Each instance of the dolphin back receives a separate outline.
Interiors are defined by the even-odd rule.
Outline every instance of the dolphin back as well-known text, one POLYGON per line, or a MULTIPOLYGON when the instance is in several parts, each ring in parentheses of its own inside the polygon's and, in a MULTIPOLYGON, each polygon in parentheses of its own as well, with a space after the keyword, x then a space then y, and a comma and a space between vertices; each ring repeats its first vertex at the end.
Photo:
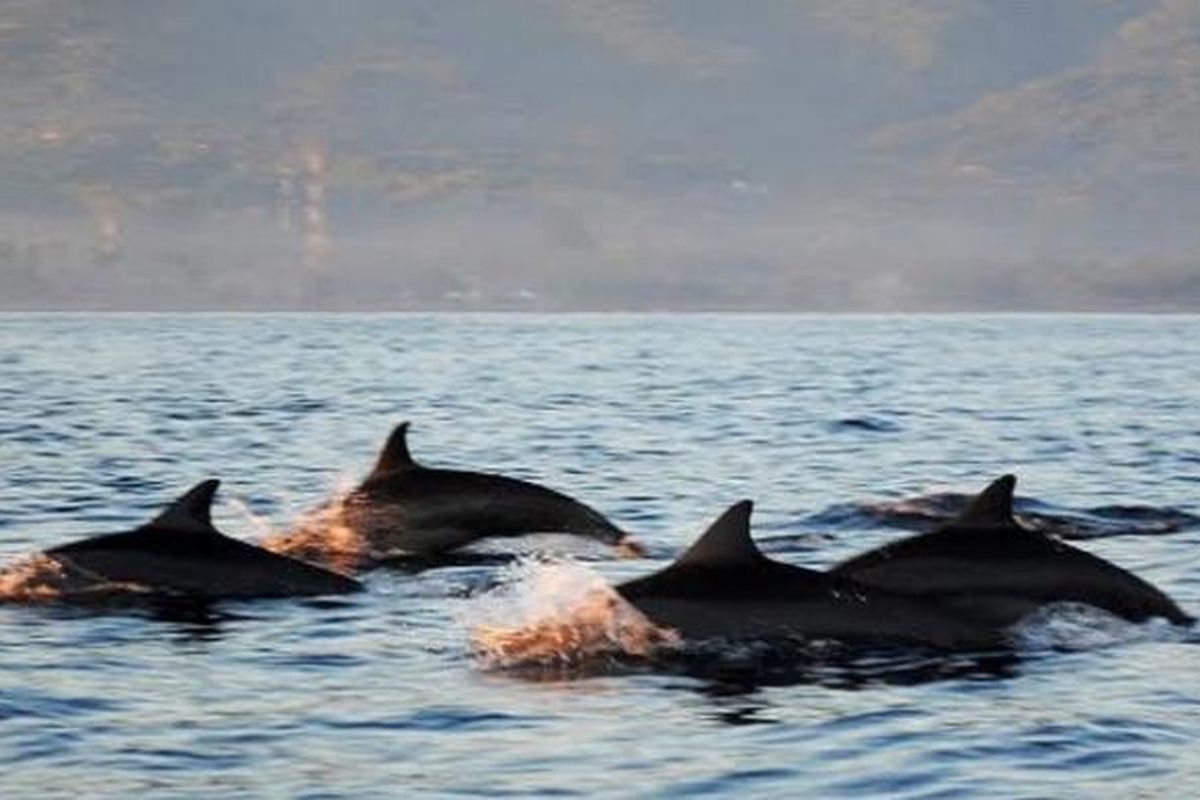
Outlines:
POLYGON ((1012 492, 1016 479, 1006 475, 986 488, 957 519, 930 533, 908 537, 855 556, 831 569, 831 574, 888 591, 941 602, 964 613, 1008 625, 1043 605, 1059 602, 1081 602, 1136 622, 1160 616, 1176 624, 1191 624, 1194 620, 1161 590, 1123 568, 1080 549, 1019 525, 1012 514, 1012 492))
POLYGON ((750 534, 751 502, 743 501, 729 508, 677 561, 661 571, 617 586, 619 593, 658 625, 679 630, 686 638, 763 639, 801 637, 807 639, 831 639, 850 644, 912 644, 952 649, 990 647, 1001 643, 998 628, 956 615, 922 600, 864 587, 842 578, 768 559, 755 545, 750 534))
MULTIPOLYGON (((444 532, 454 547, 482 538, 496 536, 507 537, 533 533, 570 533, 594 538, 609 544, 618 544, 627 535, 597 510, 556 490, 524 480, 486 473, 422 468, 370 478, 352 494, 348 504, 354 525, 370 539, 373 535, 395 538, 402 547, 406 532, 444 532)), ((428 543, 436 547, 437 540, 428 543)))
POLYGON ((346 500, 346 523, 378 550, 397 550, 424 555, 443 553, 487 537, 506 537, 534 533, 566 533, 587 536, 614 545, 627 540, 626 534, 598 511, 556 490, 528 481, 490 473, 424 467, 413 458, 406 441, 410 423, 402 422, 393 429, 368 476, 346 500))
POLYGON ((136 586, 144 591, 209 598, 238 598, 316 595, 352 592, 363 588, 356 580, 289 557, 279 555, 222 534, 211 523, 211 505, 219 482, 212 480, 196 485, 151 521, 131 531, 92 537, 46 550, 46 554, 64 564, 70 571, 99 583, 136 586))

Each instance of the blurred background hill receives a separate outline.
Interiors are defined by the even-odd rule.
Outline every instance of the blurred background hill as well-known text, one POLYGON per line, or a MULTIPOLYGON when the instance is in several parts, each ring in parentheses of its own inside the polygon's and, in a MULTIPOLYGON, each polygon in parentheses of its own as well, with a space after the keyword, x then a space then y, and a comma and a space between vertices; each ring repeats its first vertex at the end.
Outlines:
POLYGON ((458 0, 451 2, 243 0, 167 3, 144 0, 0 0, 0 309, 393 309, 1200 310, 1200 4, 1189 0, 1010 2, 982 0, 668 0, 458 0))

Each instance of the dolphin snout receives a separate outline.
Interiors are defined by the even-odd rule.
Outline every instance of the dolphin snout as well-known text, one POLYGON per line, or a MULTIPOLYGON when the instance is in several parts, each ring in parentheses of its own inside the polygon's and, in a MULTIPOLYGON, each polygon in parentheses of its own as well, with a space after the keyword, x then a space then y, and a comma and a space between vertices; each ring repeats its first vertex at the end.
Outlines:
POLYGON ((646 550, 634 537, 606 520, 605 519, 591 531, 593 537, 616 549, 617 555, 622 558, 641 558, 646 556, 646 550))

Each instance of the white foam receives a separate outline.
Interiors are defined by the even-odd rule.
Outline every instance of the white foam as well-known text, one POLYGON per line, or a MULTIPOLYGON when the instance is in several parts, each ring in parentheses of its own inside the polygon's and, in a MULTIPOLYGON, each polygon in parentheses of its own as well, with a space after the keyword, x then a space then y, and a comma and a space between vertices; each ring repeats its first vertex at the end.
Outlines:
POLYGON ((1089 650, 1142 641, 1176 641, 1187 635, 1187 631, 1164 620, 1156 619, 1141 623, 1134 623, 1114 615, 1102 609, 1082 603, 1066 602, 1046 605, 1028 616, 1013 628, 1015 642, 1022 650, 1044 650, 1049 649, 1074 651, 1089 650))
POLYGON ((524 559, 503 570, 500 586, 470 600, 459 617, 468 630, 473 654, 486 669, 539 664, 574 664, 603 655, 647 656, 657 648, 680 642, 677 633, 654 625, 643 614, 623 599, 601 575, 582 565, 568 560, 550 561, 524 559))

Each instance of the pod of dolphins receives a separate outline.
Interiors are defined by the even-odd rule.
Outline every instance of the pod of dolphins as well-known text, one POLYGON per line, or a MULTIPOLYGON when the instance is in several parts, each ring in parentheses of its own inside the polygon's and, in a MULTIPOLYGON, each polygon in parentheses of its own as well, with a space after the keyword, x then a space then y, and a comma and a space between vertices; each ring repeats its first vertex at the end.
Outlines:
MULTIPOLYGON (((1180 626, 1195 622, 1162 591, 1119 566, 1018 523, 1012 512, 1015 477, 1006 474, 993 482, 955 519, 930 532, 900 539, 819 572, 769 559, 757 548, 750 533, 751 501, 740 501, 726 510, 688 550, 666 569, 616 586, 616 591, 657 626, 675 630, 686 639, 818 639, 865 645, 908 645, 950 650, 1002 647, 1012 626, 1043 606, 1059 603, 1083 603, 1135 623, 1158 617, 1180 626)), ((394 429, 368 477, 343 500, 341 522, 354 530, 376 560, 398 552, 435 557, 487 537, 553 532, 573 534, 632 549, 630 537, 596 510, 552 489, 501 475, 425 467, 412 458, 407 444, 408 422, 394 429)), ((41 554, 77 583, 135 587, 144 595, 212 600, 324 595, 360 591, 364 585, 347 575, 229 537, 213 527, 210 510, 220 482, 208 479, 192 488, 153 519, 133 530, 90 537, 51 548, 41 554)))

